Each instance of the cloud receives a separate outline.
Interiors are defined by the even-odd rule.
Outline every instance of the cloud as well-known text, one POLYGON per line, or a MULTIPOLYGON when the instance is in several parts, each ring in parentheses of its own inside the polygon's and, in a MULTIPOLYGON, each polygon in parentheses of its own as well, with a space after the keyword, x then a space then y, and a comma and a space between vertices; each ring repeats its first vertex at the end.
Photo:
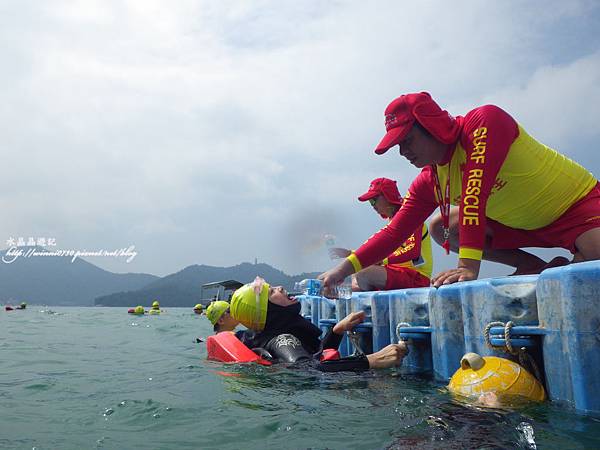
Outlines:
POLYGON ((588 138, 600 138, 600 129, 596 126, 600 113, 600 51, 591 54, 563 65, 544 66, 535 71, 523 86, 512 86, 497 92, 484 100, 504 105, 521 123, 550 145, 556 145, 560 151, 572 157, 577 157, 589 152, 588 148, 578 148, 571 145, 581 140, 582 136, 588 138))
POLYGON ((597 139, 599 82, 598 7, 594 2, 502 2, 493 4, 467 1, 456 4, 435 1, 416 4, 347 2, 178 2, 168 5, 159 1, 7 3, 2 10, 11 19, 0 33, 3 97, 0 112, 5 167, 1 184, 0 204, 3 214, 0 236, 55 235, 60 245, 94 247, 136 244, 139 255, 130 266, 105 263, 107 268, 166 274, 193 263, 229 265, 256 257, 290 272, 326 269, 331 263, 323 252, 304 252, 323 233, 335 233, 346 246, 357 246, 382 224, 379 218, 355 199, 375 176, 395 177, 404 191, 417 172, 393 150, 378 158, 371 151, 383 134, 383 108, 403 91, 427 90, 454 115, 490 101, 507 109, 539 139, 600 170, 587 145, 597 139))

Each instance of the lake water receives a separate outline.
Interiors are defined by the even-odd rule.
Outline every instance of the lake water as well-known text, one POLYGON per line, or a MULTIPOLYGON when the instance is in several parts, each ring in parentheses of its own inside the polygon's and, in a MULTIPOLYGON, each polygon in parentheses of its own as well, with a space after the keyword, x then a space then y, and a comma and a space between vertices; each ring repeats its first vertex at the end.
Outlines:
POLYGON ((273 367, 231 367, 206 361, 205 344, 195 342, 195 338, 210 335, 212 328, 205 317, 194 315, 190 309, 171 308, 159 316, 136 317, 127 314, 125 308, 83 308, 43 307, 30 305, 26 311, 0 312, 0 449, 271 449, 488 448, 600 448, 600 418, 575 413, 552 404, 528 405, 514 411, 486 411, 464 405, 454 400, 440 385, 424 379, 399 374, 392 370, 361 374, 326 374, 273 367))

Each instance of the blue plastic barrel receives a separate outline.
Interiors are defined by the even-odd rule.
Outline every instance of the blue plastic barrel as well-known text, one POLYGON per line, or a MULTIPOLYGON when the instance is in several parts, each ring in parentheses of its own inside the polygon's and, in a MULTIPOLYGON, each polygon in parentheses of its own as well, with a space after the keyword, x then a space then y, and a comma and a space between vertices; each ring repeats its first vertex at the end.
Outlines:
POLYGON ((336 315, 336 300, 329 299, 324 297, 320 299, 319 306, 318 325, 322 332, 323 337, 329 329, 337 322, 336 315))
MULTIPOLYGON (((354 292, 351 298, 347 300, 348 312, 365 311, 366 315, 365 321, 354 330, 360 333, 360 341, 362 349, 367 354, 373 352, 373 341, 372 318, 372 309, 373 297, 379 293, 375 292, 354 292)), ((353 354, 354 348, 351 344, 349 350, 353 354)))
MULTIPOLYGON (((336 299, 335 302, 335 312, 336 318, 338 322, 347 316, 349 309, 349 305, 350 299, 336 299)), ((342 357, 349 356, 350 352, 350 346, 349 341, 347 336, 344 336, 341 343, 339 347, 339 352, 342 357)))
POLYGON ((322 297, 319 303, 319 321, 326 319, 336 319, 336 300, 326 298, 322 297))
POLYGON ((300 314, 306 319, 312 322, 312 301, 310 297, 306 295, 297 295, 295 298, 299 301, 301 305, 301 309, 300 314))
POLYGON ((309 319, 314 325, 318 327, 319 325, 320 304, 322 297, 318 296, 310 296, 309 294, 308 298, 311 303, 311 310, 310 319, 309 319))
POLYGON ((460 360, 465 353, 464 327, 463 323, 461 297, 461 283, 441 286, 429 297, 430 322, 432 330, 431 342, 432 350, 432 362, 434 374, 437 380, 448 381, 460 366, 460 360))
POLYGON ((390 295, 396 291, 382 291, 374 294, 372 298, 371 309, 371 313, 373 345, 372 345, 374 353, 375 352, 383 348, 395 340, 390 338, 390 325, 389 302, 390 295))
MULTIPOLYGON (((393 342, 398 342, 397 329, 399 324, 412 327, 416 326, 423 327, 429 327, 429 296, 435 293, 435 288, 414 288, 410 289, 397 290, 388 292, 389 298, 389 317, 390 315, 389 328, 390 336, 393 342)), ((432 371, 432 358, 430 332, 423 332, 411 337, 407 341, 409 349, 409 354, 404 358, 401 369, 404 373, 427 373, 432 371)))
POLYGON ((545 328, 546 334, 543 339, 543 351, 547 390, 551 400, 564 401, 581 411, 600 412, 600 349, 600 262, 595 261, 576 264, 544 271, 539 277, 537 291, 539 306, 540 325, 545 328))
POLYGON ((463 314, 465 352, 473 352, 483 355, 493 355, 503 357, 508 357, 506 353, 489 349, 485 344, 484 331, 487 324, 496 321, 505 323, 510 320, 516 325, 538 325, 538 316, 536 291, 537 275, 528 275, 486 279, 456 284, 460 291, 463 314))

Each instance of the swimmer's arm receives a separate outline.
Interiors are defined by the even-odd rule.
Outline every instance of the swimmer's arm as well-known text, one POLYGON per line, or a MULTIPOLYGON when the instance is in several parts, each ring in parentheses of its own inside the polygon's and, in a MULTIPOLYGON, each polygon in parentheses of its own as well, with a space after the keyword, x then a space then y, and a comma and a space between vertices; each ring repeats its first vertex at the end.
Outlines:
POLYGON ((340 345, 343 338, 343 334, 338 334, 333 331, 333 328, 330 328, 324 337, 321 342, 321 349, 338 349, 339 345, 340 345))
POLYGON ((359 371, 366 371, 370 368, 368 359, 364 354, 359 356, 352 356, 335 360, 326 361, 318 363, 316 369, 325 372, 359 371))
POLYGON ((325 361, 318 364, 317 369, 326 372, 353 371, 365 371, 371 369, 383 369, 398 366, 401 364, 404 357, 408 351, 406 344, 402 342, 398 344, 391 344, 377 352, 369 355, 352 356, 337 360, 325 361))

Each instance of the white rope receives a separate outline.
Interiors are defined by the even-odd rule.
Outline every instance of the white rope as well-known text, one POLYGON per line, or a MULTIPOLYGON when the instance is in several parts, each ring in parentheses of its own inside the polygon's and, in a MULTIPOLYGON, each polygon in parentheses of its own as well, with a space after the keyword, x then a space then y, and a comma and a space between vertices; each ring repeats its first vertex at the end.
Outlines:
POLYGON ((484 340, 489 349, 503 351, 511 355, 518 356, 520 364, 524 367, 529 366, 537 379, 541 382, 541 374, 537 365, 534 359, 527 351, 525 347, 522 347, 517 350, 513 347, 511 340, 511 331, 514 325, 513 321, 509 321, 505 324, 502 322, 490 322, 484 329, 484 340), (497 326, 504 328, 504 345, 495 345, 491 343, 490 336, 490 329, 497 326))
POLYGON ((350 340, 355 349, 354 353, 352 354, 355 356, 361 356, 365 354, 361 347, 360 342, 360 336, 358 332, 352 330, 348 330, 347 333, 350 340))
POLYGON ((400 336, 402 327, 409 327, 412 325, 409 323, 405 322, 401 322, 397 324, 396 331, 396 335, 398 339, 398 343, 408 341, 408 339, 405 339, 400 336))

